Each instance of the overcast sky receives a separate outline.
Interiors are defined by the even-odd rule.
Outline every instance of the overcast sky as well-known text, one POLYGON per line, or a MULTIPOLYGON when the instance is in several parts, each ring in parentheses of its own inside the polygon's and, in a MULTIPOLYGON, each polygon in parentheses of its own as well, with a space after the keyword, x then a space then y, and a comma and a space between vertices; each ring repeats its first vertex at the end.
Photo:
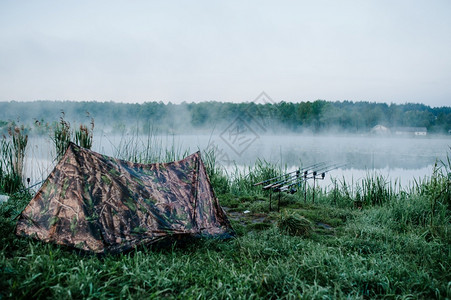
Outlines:
POLYGON ((283 1, 52 1, 43 0, 35 1, 0 0, 0 101, 67 100, 134 102, 157 101, 179 103, 183 101, 251 101, 264 90, 274 101, 312 101, 318 99, 386 102, 391 103, 419 102, 434 106, 451 106, 451 0, 427 0, 283 1))

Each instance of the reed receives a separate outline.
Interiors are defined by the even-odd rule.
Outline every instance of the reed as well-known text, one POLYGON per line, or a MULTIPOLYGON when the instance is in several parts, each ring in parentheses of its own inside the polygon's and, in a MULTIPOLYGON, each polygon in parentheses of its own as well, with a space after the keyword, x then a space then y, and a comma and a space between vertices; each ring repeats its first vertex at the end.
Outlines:
POLYGON ((10 126, 8 129, 8 137, 3 136, 0 142, 0 148, 1 152, 0 159, 0 190, 7 193, 13 193, 19 190, 23 185, 23 176, 25 155, 28 142, 28 136, 25 127, 23 126, 10 126))
POLYGON ((60 160, 63 156, 69 145, 72 139, 72 132, 70 127, 70 123, 64 119, 65 114, 62 111, 62 115, 60 118, 60 122, 55 125, 52 132, 51 139, 55 145, 56 155, 56 160, 60 160))
POLYGON ((114 150, 114 156, 118 158, 138 163, 145 163, 168 162, 179 160, 185 157, 189 154, 189 149, 183 149, 182 145, 176 143, 175 136, 166 136, 166 144, 164 144, 164 137, 156 135, 154 130, 147 130, 145 135, 141 134, 139 130, 139 126, 136 126, 135 130, 131 133, 123 132, 117 147, 112 142, 111 144, 114 150))
POLYGON ((0 141, 0 148, 1 152, 0 161, 0 192, 6 193, 10 194, 15 192, 21 187, 22 183, 21 177, 16 174, 13 167, 14 157, 11 142, 4 137, 0 141))
POLYGON ((15 174, 21 178, 23 177, 23 172, 26 150, 28 142, 28 136, 25 129, 24 125, 19 127, 17 126, 9 130, 10 135, 12 140, 13 164, 13 169, 15 174))
POLYGON ((78 130, 75 131, 75 140, 78 145, 84 148, 90 149, 92 148, 93 136, 93 132, 95 124, 93 118, 91 118, 90 127, 90 128, 87 126, 82 124, 80 125, 78 130))
POLYGON ((361 182, 361 196, 360 198, 364 205, 382 205, 390 201, 393 196, 389 181, 381 175, 374 173, 372 174, 368 174, 361 182))

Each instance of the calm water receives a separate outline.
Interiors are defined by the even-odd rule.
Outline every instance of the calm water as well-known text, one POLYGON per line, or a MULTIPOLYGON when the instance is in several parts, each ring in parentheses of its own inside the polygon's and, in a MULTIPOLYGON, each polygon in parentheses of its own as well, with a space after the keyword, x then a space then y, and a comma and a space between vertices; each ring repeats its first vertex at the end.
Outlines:
MULTIPOLYGON (((400 137, 332 136, 297 135, 248 135, 240 136, 228 134, 208 135, 176 135, 154 136, 150 139, 145 136, 110 136, 106 134, 99 134, 94 137, 93 150, 110 156, 121 157, 121 150, 127 145, 142 151, 149 145, 156 148, 174 148, 176 152, 181 154, 186 151, 191 153, 199 150, 214 149, 221 165, 229 171, 236 167, 244 170, 246 166, 253 165, 257 158, 282 166, 290 171, 302 166, 308 166, 318 162, 339 163, 347 164, 344 167, 328 172, 324 181, 318 183, 325 187, 331 184, 331 178, 341 179, 345 178, 348 182, 360 180, 369 174, 380 174, 394 182, 395 180, 403 186, 407 186, 415 179, 421 179, 432 174, 433 166, 437 161, 446 160, 447 153, 451 153, 451 137, 400 137)), ((55 165, 53 145, 49 140, 41 138, 30 138, 26 164, 26 176, 31 178, 31 184, 36 183, 46 178, 55 165)))

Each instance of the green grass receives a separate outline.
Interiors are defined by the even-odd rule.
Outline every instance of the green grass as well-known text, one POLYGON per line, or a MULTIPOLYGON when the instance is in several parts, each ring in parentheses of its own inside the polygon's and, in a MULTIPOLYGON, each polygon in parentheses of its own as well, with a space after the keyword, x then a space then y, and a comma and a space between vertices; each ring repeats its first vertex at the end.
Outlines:
MULTIPOLYGON (((337 208, 327 204, 303 204, 296 208, 284 208, 310 221, 313 230, 310 235, 292 236, 276 226, 279 214, 275 212, 269 213, 229 214, 238 236, 228 241, 196 240, 186 244, 174 244, 163 247, 143 247, 131 253, 104 257, 84 255, 56 246, 14 236, 14 218, 31 198, 27 195, 13 195, 12 199, 0 207, 1 236, 0 245, 0 295, 6 298, 86 298, 99 299, 120 297, 125 298, 200 298, 204 299, 233 298, 241 299, 256 298, 382 298, 445 298, 451 296, 450 281, 451 255, 450 251, 449 220, 442 230, 430 226, 428 220, 422 222, 416 211, 407 211, 403 220, 398 214, 402 211, 398 206, 421 205, 411 202, 413 196, 389 205, 375 206, 360 210, 349 208, 337 208), (325 223, 329 228, 318 231, 325 223), (268 220, 253 222, 265 216, 268 220)), ((254 197, 242 197, 245 204, 254 201, 254 197)))
POLYGON ((19 127, 16 126, 8 128, 8 136, 4 136, 0 138, 0 192, 9 193, 14 193, 23 187, 23 174, 25 154, 28 142, 28 136, 25 128, 23 125, 19 127))
MULTIPOLYGON (((70 143, 73 142, 78 145, 84 148, 91 149, 93 141, 93 132, 95 124, 93 118, 91 118, 89 127, 83 124, 80 124, 78 129, 72 130, 69 122, 64 119, 65 115, 64 110, 61 113, 60 121, 54 124, 50 137, 55 146, 56 156, 56 160, 60 160, 64 155, 70 143)), ((87 116, 90 117, 89 112, 87 112, 87 116)))
POLYGON ((80 125, 79 129, 75 131, 75 140, 76 144, 77 144, 84 148, 91 149, 92 145, 93 135, 92 129, 93 131, 93 124, 90 130, 87 126, 82 124, 83 125, 80 125))
POLYGON ((55 124, 52 132, 51 139, 55 145, 56 155, 56 160, 61 159, 64 155, 72 139, 72 132, 70 127, 70 123, 64 119, 65 114, 62 111, 62 115, 60 118, 60 122, 55 124))
MULTIPOLYGON (((243 173, 227 174, 216 164, 214 154, 210 157, 204 154, 205 165, 221 204, 226 208, 237 236, 229 240, 202 239, 140 248, 130 253, 103 257, 83 254, 54 245, 14 236, 15 218, 31 199, 29 194, 12 194, 10 200, 0 206, 0 298, 104 299, 117 298, 239 299, 280 298, 290 299, 365 298, 443 299, 451 297, 451 275, 450 162, 438 164, 433 174, 408 190, 394 189, 385 179, 372 176, 352 185, 338 181, 330 192, 317 188, 313 205, 311 188, 307 192, 307 203, 302 192, 293 195, 281 194, 281 214, 276 211, 277 194, 273 195, 273 211, 269 212, 269 194, 251 184, 278 174, 282 171, 269 163, 259 161, 243 173), (298 234, 298 228, 306 228, 306 234, 298 234), (355 201, 362 201, 362 206, 354 206, 355 201)), ((175 157, 179 153, 173 149, 162 156, 175 157)))

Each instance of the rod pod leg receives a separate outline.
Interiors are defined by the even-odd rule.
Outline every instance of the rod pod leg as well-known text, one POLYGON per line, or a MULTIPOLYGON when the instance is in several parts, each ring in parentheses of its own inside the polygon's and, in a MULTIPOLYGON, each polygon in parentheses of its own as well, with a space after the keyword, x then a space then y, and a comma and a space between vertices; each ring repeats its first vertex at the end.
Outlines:
POLYGON ((269 212, 271 212, 271 208, 272 194, 272 190, 270 191, 269 202, 269 212))

